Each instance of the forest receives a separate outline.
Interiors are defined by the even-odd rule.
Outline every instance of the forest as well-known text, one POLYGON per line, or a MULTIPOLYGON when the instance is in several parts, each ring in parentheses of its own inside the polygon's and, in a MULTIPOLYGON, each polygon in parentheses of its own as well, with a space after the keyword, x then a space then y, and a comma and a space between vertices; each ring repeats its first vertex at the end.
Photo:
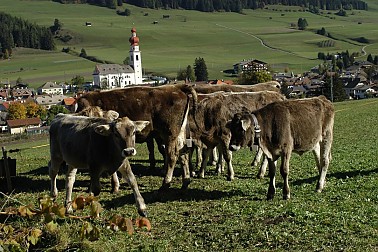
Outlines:
POLYGON ((217 11, 236 12, 240 12, 244 9, 254 9, 263 8, 267 5, 302 6, 308 8, 315 8, 325 10, 338 10, 342 9, 349 10, 353 9, 362 10, 368 10, 368 5, 364 1, 358 0, 128 0, 127 3, 137 6, 147 8, 167 8, 178 9, 180 8, 190 10, 195 10, 207 12, 217 11))
POLYGON ((80 3, 84 4, 86 3, 103 7, 114 9, 118 6, 122 6, 123 3, 134 5, 139 7, 156 9, 160 8, 171 9, 177 9, 196 10, 206 12, 220 11, 233 12, 242 12, 243 9, 256 9, 263 8, 267 5, 301 6, 312 9, 333 10, 338 10, 342 9, 347 10, 355 9, 360 10, 368 10, 368 4, 361 0, 53 0, 53 1, 65 4, 74 3, 80 3))
POLYGON ((51 30, 48 28, 39 26, 17 17, 12 17, 11 15, 0 12, 0 58, 8 59, 12 54, 12 48, 17 47, 23 47, 46 50, 52 50, 55 48, 55 44, 51 30))

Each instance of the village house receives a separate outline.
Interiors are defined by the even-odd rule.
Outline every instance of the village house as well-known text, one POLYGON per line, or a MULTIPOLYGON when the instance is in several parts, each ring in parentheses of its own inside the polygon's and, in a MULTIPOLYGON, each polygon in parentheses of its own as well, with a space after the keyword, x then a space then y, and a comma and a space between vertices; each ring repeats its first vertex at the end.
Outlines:
POLYGON ((268 64, 265 62, 259 60, 253 59, 245 60, 244 58, 244 60, 240 62, 233 65, 234 73, 236 74, 246 72, 255 72, 268 71, 268 64))
POLYGON ((6 120, 8 131, 12 134, 16 134, 27 133, 25 132, 29 129, 35 128, 39 128, 41 125, 41 119, 39 118, 28 118, 24 119, 6 120))
POLYGON ((129 53, 130 63, 129 65, 121 64, 100 64, 96 65, 93 74, 93 83, 103 89, 123 88, 130 85, 134 85, 143 84, 142 71, 141 52, 139 49, 139 39, 136 35, 136 29, 132 28, 131 32, 132 34, 129 40, 130 44, 130 49, 129 53))
POLYGON ((37 89, 37 91, 39 95, 46 94, 52 95, 53 94, 63 94, 63 86, 61 85, 55 83, 57 82, 47 82, 37 89))
POLYGON ((62 105, 64 99, 69 97, 64 95, 60 94, 56 95, 38 95, 34 97, 36 104, 38 104, 43 106, 47 109, 54 105, 62 105))

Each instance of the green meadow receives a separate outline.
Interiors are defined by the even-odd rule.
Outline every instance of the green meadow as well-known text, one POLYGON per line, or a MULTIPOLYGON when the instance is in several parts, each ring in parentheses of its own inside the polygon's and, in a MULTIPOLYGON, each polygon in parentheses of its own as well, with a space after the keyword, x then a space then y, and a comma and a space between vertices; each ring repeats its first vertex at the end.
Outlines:
MULTIPOLYGON (((132 168, 148 209, 151 231, 139 230, 131 235, 124 231, 113 231, 106 227, 114 214, 135 220, 138 216, 132 191, 123 180, 121 187, 121 192, 116 195, 110 194, 109 178, 102 178, 103 189, 99 197, 99 202, 104 210, 97 219, 92 220, 84 218, 89 214, 88 210, 74 212, 77 218, 54 218, 58 228, 54 231, 48 231, 44 219, 39 216, 29 218, 17 216, 0 215, 0 223, 13 226, 17 231, 26 228, 37 228, 42 230, 42 235, 35 246, 31 246, 29 251, 352 251, 374 252, 378 250, 378 175, 377 150, 378 119, 376 115, 378 104, 377 98, 364 100, 335 103, 336 110, 332 159, 326 179, 326 187, 322 193, 316 193, 315 189, 318 176, 312 153, 307 153, 301 156, 294 154, 291 159, 289 180, 292 196, 290 200, 282 200, 282 179, 278 171, 276 179, 277 188, 276 197, 271 201, 266 200, 269 178, 256 179, 257 169, 250 166, 253 155, 247 148, 233 154, 233 162, 236 178, 233 182, 226 181, 226 175, 215 176, 214 167, 209 166, 205 179, 194 178, 186 191, 181 190, 181 169, 177 166, 171 188, 162 194, 157 191, 163 180, 161 175, 162 157, 156 152, 160 162, 158 170, 152 171, 148 168, 148 153, 145 145, 137 145, 137 155, 131 159, 132 168), (99 239, 94 241, 79 238, 85 223, 89 223, 99 229, 99 239)), ((38 207, 38 198, 49 194, 50 185, 47 166, 49 158, 48 137, 42 140, 7 143, 6 150, 19 148, 20 152, 7 154, 16 159, 18 176, 13 178, 14 191, 7 197, 0 195, 0 213, 9 207, 17 207, 30 204, 38 207)), ((90 177, 84 172, 78 172, 74 188, 74 197, 86 196, 90 177)), ((64 199, 64 176, 62 171, 58 178, 58 188, 60 192, 56 202, 62 206, 64 199)), ((1 179, 1 187, 5 189, 5 179, 1 179)), ((4 233, 0 243, 8 241, 4 233)))
MULTIPOLYGON (((69 47, 79 53, 83 47, 89 56, 116 63, 122 63, 129 53, 130 28, 136 27, 140 42, 143 66, 146 73, 155 73, 175 78, 178 70, 193 64, 196 57, 203 57, 207 65, 210 79, 218 79, 230 78, 221 71, 232 69, 234 64, 244 59, 254 58, 268 63, 275 72, 291 71, 301 73, 322 62, 317 59, 318 52, 333 53, 344 51, 355 52, 362 52, 362 48, 367 45, 365 52, 378 55, 378 34, 377 30, 378 16, 378 4, 372 0, 367 1, 369 5, 369 11, 348 10, 346 18, 337 16, 331 11, 324 11, 319 15, 303 12, 300 7, 270 6, 263 10, 244 10, 243 14, 231 13, 206 13, 182 10, 156 10, 140 8, 125 4, 122 8, 131 9, 131 17, 117 16, 116 11, 89 5, 70 4, 61 4, 49 1, 1 0, 0 10, 12 15, 46 26, 51 26, 57 18, 63 25, 64 31, 70 33, 74 38, 67 44, 57 43, 57 52, 38 52, 28 49, 15 49, 12 59, 0 62, 0 80, 14 83, 19 77, 32 86, 37 87, 47 81, 69 81, 77 75, 84 76, 86 80, 90 80, 96 63, 62 53, 60 49, 69 47), (315 34, 315 31, 324 27, 335 39, 334 47, 320 48, 317 43, 330 39, 315 34), (309 25, 305 31, 299 31, 291 27, 300 18, 305 18, 309 25), (368 39, 370 44, 361 44, 355 40, 361 37, 368 39), (92 27, 85 26, 85 22, 92 22, 92 27), (163 19, 163 15, 169 15, 170 18, 163 19), (155 20, 159 24, 152 24, 155 20)), ((367 56, 361 56, 365 61, 367 56)))

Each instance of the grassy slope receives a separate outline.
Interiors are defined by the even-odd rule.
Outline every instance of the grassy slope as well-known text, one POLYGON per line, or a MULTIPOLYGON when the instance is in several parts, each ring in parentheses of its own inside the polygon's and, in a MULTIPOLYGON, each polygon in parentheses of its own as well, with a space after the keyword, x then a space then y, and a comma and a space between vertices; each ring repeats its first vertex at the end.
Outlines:
MULTIPOLYGON (((71 32, 75 38, 69 46, 79 52, 83 47, 89 55, 115 62, 120 63, 128 56, 130 28, 136 26, 141 43, 143 65, 146 70, 165 74, 174 77, 179 69, 193 64, 195 57, 204 57, 211 78, 225 78, 221 71, 232 68, 233 64, 243 59, 255 58, 268 62, 277 71, 283 71, 286 66, 291 70, 297 73, 305 71, 319 63, 316 59, 318 51, 328 51, 339 52, 347 49, 351 52, 360 51, 362 46, 355 42, 351 43, 350 39, 363 36, 374 42, 378 41, 377 29, 376 4, 372 3, 372 12, 357 11, 345 18, 329 19, 327 12, 323 16, 295 11, 288 12, 283 6, 270 7, 270 9, 257 11, 245 10, 245 15, 233 13, 205 13, 181 10, 154 10, 137 8, 133 6, 126 5, 131 11, 132 15, 128 17, 117 16, 114 10, 86 5, 64 5, 48 1, 1 0, 0 8, 12 15, 22 17, 32 22, 48 26, 52 25, 56 17, 63 23, 63 28, 71 32), (322 27, 344 41, 337 41, 335 48, 318 48, 315 43, 327 39, 317 35, 312 31, 322 27), (309 24, 308 31, 300 32, 290 28, 290 23, 296 23, 299 17, 306 18, 309 24), (254 36, 261 38, 270 46, 284 50, 274 50, 264 47, 254 36), (85 27, 86 20, 92 22, 92 27, 85 27), (169 14, 171 19, 163 19, 162 14, 169 14), (151 23, 156 20, 160 23, 156 25, 151 23), (147 12, 148 16, 143 15, 147 12)), ((19 77, 35 86, 42 85, 41 79, 53 81, 68 81, 78 74, 85 76, 89 81, 95 64, 84 60, 77 62, 70 56, 59 53, 54 54, 55 61, 49 57, 38 57, 38 62, 34 62, 17 53, 12 60, 0 62, 0 80, 8 79, 13 82, 19 77)), ((369 54, 378 55, 378 47, 376 43, 366 48, 369 54)), ((64 45, 58 45, 59 51, 64 45)))
MULTIPOLYGON (((292 200, 282 201, 282 180, 277 173, 277 195, 273 201, 265 201, 268 184, 268 177, 261 180, 255 178, 257 171, 250 168, 251 155, 248 150, 242 150, 234 154, 235 181, 227 182, 224 176, 215 176, 211 167, 206 179, 194 179, 186 192, 180 191, 180 178, 177 173, 172 188, 163 195, 156 192, 161 184, 162 178, 155 173, 148 173, 146 160, 148 156, 144 145, 138 145, 138 155, 131 161, 142 194, 146 201, 153 232, 135 234, 131 237, 125 233, 106 230, 104 223, 100 221, 94 222, 101 230, 101 237, 99 241, 91 242, 80 242, 77 233, 81 227, 81 221, 67 220, 59 221, 59 232, 43 242, 41 250, 53 247, 60 250, 79 248, 96 251, 179 251, 288 251, 378 251, 378 171, 377 156, 378 150, 376 141, 378 117, 374 116, 378 108, 378 99, 335 103, 336 114, 334 132, 333 159, 330 166, 325 190, 320 194, 314 193, 317 177, 314 160, 311 153, 300 156, 294 154, 291 163, 290 182, 292 193, 292 200)), ((38 197, 48 194, 49 188, 47 165, 49 157, 48 146, 35 149, 25 149, 19 153, 8 154, 17 159, 19 177, 12 179, 17 189, 12 197, 25 204, 36 203, 38 197)), ((101 215, 105 220, 115 214, 134 219, 137 215, 131 190, 123 184, 121 195, 112 195, 108 193, 110 187, 108 179, 104 179, 100 202, 105 210, 101 215)), ((88 178, 85 174, 80 174, 75 185, 74 195, 85 195, 88 178)), ((40 221, 11 218, 4 223, 15 225, 42 227, 40 221)), ((8 146, 7 149, 44 145, 47 140, 8 146)), ((62 204, 64 197, 64 182, 62 175, 57 182, 61 193, 57 201, 62 204)), ((18 206, 17 201, 5 205, 18 206)))

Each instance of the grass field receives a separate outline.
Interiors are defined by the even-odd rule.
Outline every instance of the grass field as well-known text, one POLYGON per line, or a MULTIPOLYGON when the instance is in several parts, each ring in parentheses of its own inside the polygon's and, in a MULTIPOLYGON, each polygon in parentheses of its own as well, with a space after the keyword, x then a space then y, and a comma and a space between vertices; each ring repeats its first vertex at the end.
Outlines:
POLYGON ((177 71, 189 65, 193 65, 195 58, 202 57, 206 60, 210 79, 227 78, 222 71, 229 69, 236 63, 244 59, 255 58, 269 63, 274 71, 281 72, 286 68, 295 73, 301 73, 320 63, 316 58, 319 51, 328 52, 339 52, 347 50, 351 52, 360 52, 364 44, 357 43, 354 39, 363 36, 372 42, 365 48, 368 54, 378 55, 378 34, 376 24, 378 23, 377 2, 369 0, 369 11, 349 11, 347 17, 339 17, 327 12, 317 15, 302 11, 298 8, 279 6, 271 6, 263 10, 244 10, 244 14, 230 13, 203 13, 195 11, 175 10, 152 10, 123 5, 131 10, 131 16, 125 17, 116 15, 114 10, 88 5, 64 5, 49 1, 1 0, 0 9, 14 16, 20 17, 41 25, 51 26, 56 18, 63 24, 63 29, 74 35, 74 39, 68 45, 58 44, 56 53, 42 53, 37 56, 29 50, 16 50, 13 59, 0 62, 0 80, 15 82, 19 76, 35 88, 47 81, 69 81, 76 75, 84 76, 88 80, 92 80, 91 75, 94 69, 95 63, 61 53, 62 47, 69 47, 79 53, 83 47, 88 55, 121 64, 128 55, 130 30, 135 25, 139 37, 144 69, 148 72, 160 73, 172 78, 176 77, 177 71), (313 32, 324 27, 337 39, 334 47, 326 48, 318 48, 317 42, 327 39, 313 32), (309 24, 307 31, 300 31, 290 28, 291 23, 296 23, 299 17, 306 18, 309 24), (85 27, 86 21, 92 22, 92 27, 85 27), (170 19, 163 19, 162 15, 170 15, 170 19), (261 39, 266 45, 261 44, 261 39), (158 24, 152 23, 158 20, 158 24))
MULTIPOLYGON (((82 220, 66 219, 58 220, 58 233, 43 233, 45 238, 35 247, 36 251, 235 251, 378 251, 378 171, 377 152, 378 118, 376 114, 378 107, 378 99, 365 100, 334 103, 336 111, 332 160, 326 180, 325 190, 319 194, 314 192, 318 176, 312 154, 308 153, 301 156, 293 155, 291 163, 290 180, 292 199, 286 201, 282 200, 282 180, 277 173, 277 193, 274 201, 266 201, 268 178, 256 180, 257 169, 250 169, 251 153, 245 149, 234 153, 234 164, 236 179, 231 182, 226 181, 225 176, 216 176, 212 167, 204 180, 194 178, 187 191, 180 191, 180 169, 177 168, 172 187, 165 193, 157 193, 163 179, 158 172, 152 172, 147 169, 147 154, 145 145, 138 145, 138 154, 131 161, 142 194, 146 202, 152 227, 151 232, 139 232, 132 235, 120 231, 116 232, 106 229, 106 220, 116 213, 128 218, 136 218, 137 214, 131 190, 123 182, 121 194, 117 195, 109 194, 110 184, 107 178, 102 179, 103 189, 98 202, 105 208, 100 219, 91 222, 101 230, 100 239, 96 241, 80 240, 79 235, 82 224, 82 220)), ((33 204, 37 204, 37 198, 49 194, 49 182, 47 164, 49 158, 48 141, 44 139, 39 141, 7 144, 7 150, 20 148, 21 152, 7 154, 17 160, 18 177, 12 179, 16 190, 11 194, 12 200, 6 200, 5 196, 0 196, 0 211, 6 207, 33 204)), ((10 224, 16 228, 25 227, 37 227, 45 231, 43 220, 37 218, 29 219, 18 217, 5 218, 0 216, 1 223, 10 224)), ((89 177, 83 173, 77 176, 73 196, 85 195, 89 177)), ((63 204, 64 196, 64 175, 58 178, 60 194, 57 201, 63 204)), ((0 186, 5 187, 4 178, 0 186)), ((80 212, 76 215, 86 215, 80 212)))

